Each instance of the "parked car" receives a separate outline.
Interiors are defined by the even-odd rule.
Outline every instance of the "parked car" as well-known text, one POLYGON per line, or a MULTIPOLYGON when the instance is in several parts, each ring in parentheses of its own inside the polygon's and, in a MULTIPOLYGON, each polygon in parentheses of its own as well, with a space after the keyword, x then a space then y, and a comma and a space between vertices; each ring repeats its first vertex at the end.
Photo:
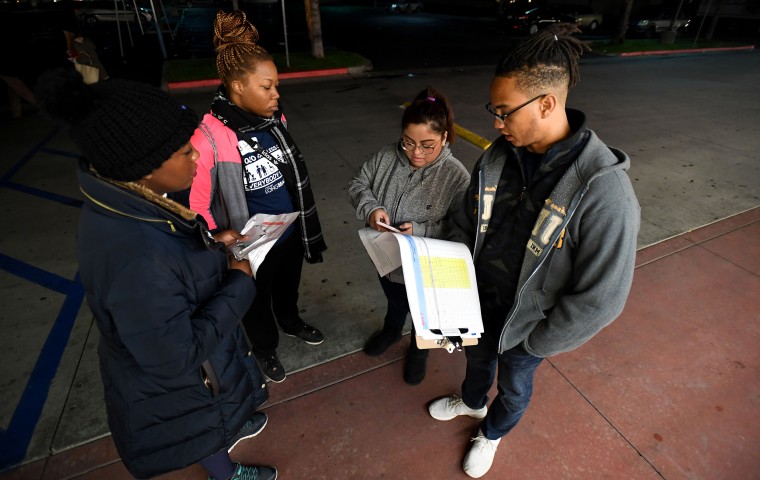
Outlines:
POLYGON ((423 11, 423 3, 418 1, 400 1, 398 2, 390 2, 387 7, 388 11, 392 13, 417 13, 423 11))
POLYGON ((555 23, 575 23, 575 19, 569 16, 558 8, 542 7, 536 7, 525 10, 505 9, 501 15, 501 22, 508 33, 533 34, 539 30, 555 23))
MULTIPOLYGON (((663 9, 653 5, 642 8, 636 15, 632 16, 629 25, 629 32, 652 38, 658 34, 669 29, 673 20, 675 15, 672 10, 663 9)), ((673 28, 678 31, 683 31, 687 30, 690 24, 690 19, 680 14, 680 18, 676 19, 673 28)))
POLYGON ((603 16, 602 14, 595 13, 592 7, 583 5, 568 5, 561 7, 560 11, 566 15, 573 18, 576 24, 583 29, 594 31, 602 24, 603 16))
POLYGON ((190 8, 194 6, 217 7, 223 6, 232 2, 229 0, 179 0, 177 4, 190 8))
MULTIPOLYGON (((110 0, 98 0, 100 1, 82 2, 80 7, 75 10, 78 20, 90 26, 103 22, 127 21, 136 22, 135 8, 133 5, 119 1, 115 2, 110 0)), ((140 21, 144 23, 150 23, 153 18, 151 11, 147 8, 141 7, 137 10, 140 17, 140 21)))

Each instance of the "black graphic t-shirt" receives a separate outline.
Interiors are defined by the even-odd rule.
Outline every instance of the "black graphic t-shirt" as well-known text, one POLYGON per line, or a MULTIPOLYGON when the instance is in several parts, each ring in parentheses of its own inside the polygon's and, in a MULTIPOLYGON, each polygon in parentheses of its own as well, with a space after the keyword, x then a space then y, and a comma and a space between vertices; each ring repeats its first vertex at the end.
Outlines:
MULTIPOLYGON (((293 205, 282 174, 275 163, 283 162, 281 150, 270 133, 266 132, 253 132, 247 140, 239 140, 238 144, 243 164, 243 182, 248 209, 251 216, 257 213, 276 214, 289 213, 294 211, 293 205)), ((290 235, 295 225, 291 225, 281 238, 280 241, 290 235)))

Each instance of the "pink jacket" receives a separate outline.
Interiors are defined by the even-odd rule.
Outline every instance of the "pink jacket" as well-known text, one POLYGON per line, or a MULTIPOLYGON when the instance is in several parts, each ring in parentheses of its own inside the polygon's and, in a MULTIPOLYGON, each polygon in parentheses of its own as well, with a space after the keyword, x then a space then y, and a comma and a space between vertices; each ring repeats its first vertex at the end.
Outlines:
POLYGON ((190 193, 190 208, 201 215, 207 222, 210 230, 222 229, 233 229, 240 231, 249 218, 242 179, 242 162, 238 147, 238 140, 235 132, 228 128, 219 120, 210 114, 206 114, 191 139, 192 145, 199 151, 200 156, 196 162, 197 169, 190 193))

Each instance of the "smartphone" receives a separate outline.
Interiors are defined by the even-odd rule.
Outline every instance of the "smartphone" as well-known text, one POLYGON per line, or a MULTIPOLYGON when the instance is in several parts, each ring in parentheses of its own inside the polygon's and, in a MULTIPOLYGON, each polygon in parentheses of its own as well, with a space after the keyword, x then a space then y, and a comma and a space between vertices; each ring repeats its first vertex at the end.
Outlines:
POLYGON ((393 226, 389 225, 379 221, 376 222, 376 224, 381 226, 387 229, 392 232, 397 233, 402 233, 402 232, 393 226))

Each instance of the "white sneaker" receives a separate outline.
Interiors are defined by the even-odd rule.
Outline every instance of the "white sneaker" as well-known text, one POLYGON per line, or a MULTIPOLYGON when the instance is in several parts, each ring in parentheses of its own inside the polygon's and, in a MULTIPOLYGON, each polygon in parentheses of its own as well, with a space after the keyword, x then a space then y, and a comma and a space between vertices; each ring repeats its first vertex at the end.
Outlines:
POLYGON ((479 478, 486 474, 491 467, 493 462, 497 447, 501 439, 494 440, 490 440, 485 437, 479 429, 477 437, 470 439, 474 443, 463 461, 463 469, 466 474, 473 478, 479 478))
POLYGON ((479 409, 471 409, 463 402, 462 398, 456 395, 452 395, 432 402, 429 406, 429 412, 432 417, 438 420, 447 421, 452 419, 460 415, 467 415, 471 417, 481 419, 485 417, 487 413, 487 407, 483 407, 479 409))

